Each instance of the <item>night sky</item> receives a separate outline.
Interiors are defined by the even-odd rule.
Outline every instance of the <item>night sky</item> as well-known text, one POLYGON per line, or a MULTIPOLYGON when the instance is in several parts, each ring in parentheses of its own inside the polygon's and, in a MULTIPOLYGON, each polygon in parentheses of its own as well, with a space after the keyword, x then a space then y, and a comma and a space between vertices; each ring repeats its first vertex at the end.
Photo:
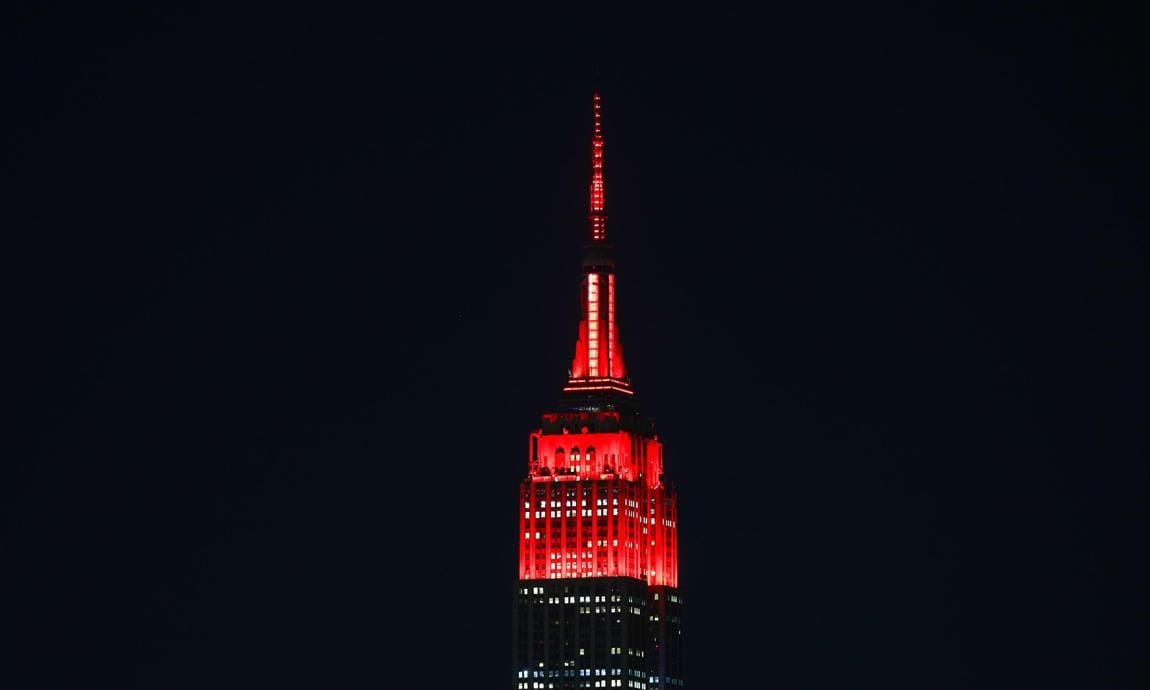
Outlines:
POLYGON ((113 9, 30 2, 0 23, 3 78, 3 428, 0 628, 8 634, 0 670, 2 688, 510 688, 518 483, 526 472, 528 434, 558 399, 577 333, 580 247, 586 231, 592 91, 603 92, 609 226, 617 244, 621 334, 634 383, 666 446, 667 472, 680 491, 682 582, 688 602, 687 675, 692 688, 895 689, 1150 687, 1147 373, 1150 258, 1145 26, 1129 11, 1094 3, 876 7, 868 2, 765 8, 754 14, 681 3, 617 11, 595 3, 553 9, 437 6, 420 9, 113 9))

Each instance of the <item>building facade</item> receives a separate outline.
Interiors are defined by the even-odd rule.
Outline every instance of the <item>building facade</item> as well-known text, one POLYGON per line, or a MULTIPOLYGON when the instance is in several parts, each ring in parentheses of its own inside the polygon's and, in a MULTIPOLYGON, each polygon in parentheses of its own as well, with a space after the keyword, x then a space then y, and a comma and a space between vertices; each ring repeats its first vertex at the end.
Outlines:
POLYGON ((615 267, 606 218, 600 98, 595 94, 589 232, 582 263, 581 316, 570 374, 555 410, 543 414, 541 427, 530 434, 528 468, 519 495, 519 579, 515 596, 513 658, 516 690, 553 690, 583 688, 625 688, 659 690, 684 687, 682 644, 682 596, 678 588, 677 495, 664 478, 663 451, 652 421, 641 412, 625 368, 615 306, 615 267))

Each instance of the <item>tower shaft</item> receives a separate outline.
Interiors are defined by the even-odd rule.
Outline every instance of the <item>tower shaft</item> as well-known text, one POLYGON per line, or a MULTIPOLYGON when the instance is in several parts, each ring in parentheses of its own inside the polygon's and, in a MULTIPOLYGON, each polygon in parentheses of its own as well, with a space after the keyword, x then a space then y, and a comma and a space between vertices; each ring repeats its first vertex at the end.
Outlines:
POLYGON ((543 414, 541 426, 529 435, 528 470, 519 491, 519 578, 515 598, 515 690, 598 688, 668 689, 684 687, 682 652, 682 595, 678 588, 678 505, 675 490, 664 482, 663 445, 654 432, 654 423, 642 414, 623 363, 615 303, 615 264, 606 229, 603 141, 600 97, 595 93, 590 196, 590 237, 584 251, 580 292, 581 315, 573 361, 556 410, 543 414))

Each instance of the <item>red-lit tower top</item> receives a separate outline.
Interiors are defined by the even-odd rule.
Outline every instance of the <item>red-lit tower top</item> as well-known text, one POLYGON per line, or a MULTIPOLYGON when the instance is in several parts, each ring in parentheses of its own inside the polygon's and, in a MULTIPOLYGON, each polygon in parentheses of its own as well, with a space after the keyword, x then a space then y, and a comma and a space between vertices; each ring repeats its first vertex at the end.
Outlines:
POLYGON ((592 170, 590 190, 590 235, 583 262, 583 278, 581 292, 581 320, 567 391, 613 390, 628 395, 632 394, 626 375, 616 319, 613 247, 608 243, 605 206, 604 159, 600 96, 597 92, 594 96, 594 125, 592 139, 592 170))
POLYGON ((574 358, 557 412, 544 414, 541 427, 530 435, 529 472, 521 487, 520 580, 620 576, 643 579, 650 585, 677 586, 677 497, 664 483, 662 446, 649 419, 641 415, 624 365, 615 308, 615 263, 606 230, 603 141, 600 96, 595 93, 590 210, 590 235, 582 263, 581 314, 574 358))

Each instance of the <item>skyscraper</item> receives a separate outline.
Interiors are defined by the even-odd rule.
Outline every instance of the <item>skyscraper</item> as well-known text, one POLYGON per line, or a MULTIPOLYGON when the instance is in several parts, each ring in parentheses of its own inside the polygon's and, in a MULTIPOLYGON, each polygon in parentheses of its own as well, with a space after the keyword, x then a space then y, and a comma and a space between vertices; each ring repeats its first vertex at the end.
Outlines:
POLYGON ((513 654, 516 690, 594 688, 668 689, 684 687, 682 652, 682 597, 678 587, 677 496, 664 480, 662 447, 650 419, 643 416, 625 369, 617 319, 615 267, 605 211, 604 155, 599 94, 594 95, 589 231, 582 262, 581 316, 573 361, 556 410, 543 414, 541 427, 530 434, 528 472, 520 487, 519 578, 515 598, 513 654))

